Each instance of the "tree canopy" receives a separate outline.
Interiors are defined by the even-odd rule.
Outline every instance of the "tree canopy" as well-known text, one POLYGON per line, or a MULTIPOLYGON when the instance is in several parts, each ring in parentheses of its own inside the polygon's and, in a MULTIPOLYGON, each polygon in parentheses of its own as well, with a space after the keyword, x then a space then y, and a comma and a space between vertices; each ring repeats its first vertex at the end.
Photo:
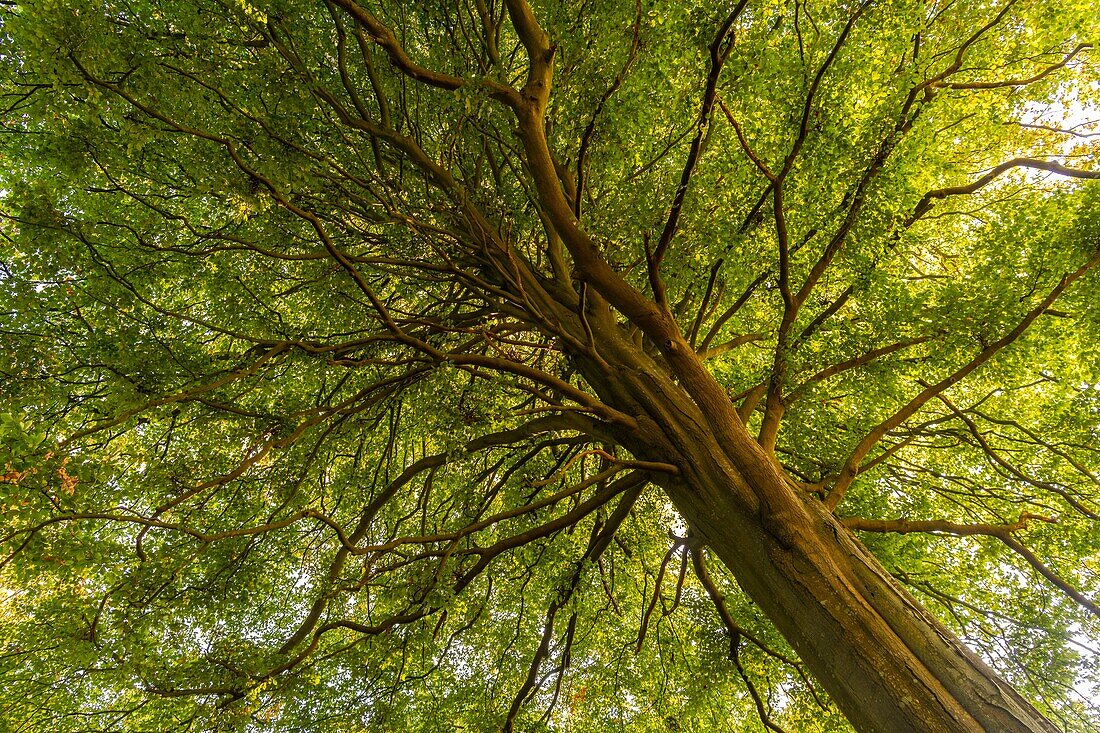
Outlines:
POLYGON ((1100 280, 1100 163, 1099 13, 1089 0, 635 0, 472 0, 414 3, 386 0, 17 0, 0 6, 0 728, 13 731, 648 731, 1097 730, 1100 719, 1100 280))

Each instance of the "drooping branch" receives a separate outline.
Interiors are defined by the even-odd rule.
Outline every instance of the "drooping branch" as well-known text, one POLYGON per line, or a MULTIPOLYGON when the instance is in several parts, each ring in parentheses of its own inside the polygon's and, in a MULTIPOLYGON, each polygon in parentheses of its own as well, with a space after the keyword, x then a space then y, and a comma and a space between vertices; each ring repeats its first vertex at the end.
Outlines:
MULTIPOLYGON (((197 293, 149 289, 166 302, 198 303, 197 310, 214 313, 228 323, 260 324, 251 326, 261 332, 265 328, 290 342, 300 332, 309 333, 309 341, 288 349, 294 352, 272 380, 272 394, 228 388, 231 397, 198 395, 193 415, 166 461, 168 438, 164 438, 164 453, 157 442, 157 432, 170 436, 175 431, 175 416, 166 417, 172 406, 154 411, 147 426, 122 437, 127 457, 160 454, 160 464, 150 463, 172 477, 207 463, 198 439, 188 456, 178 444, 208 432, 223 439, 210 460, 218 461, 239 444, 283 446, 282 439, 304 437, 285 460, 270 452, 208 501, 204 496, 182 504, 180 510, 141 525, 150 555, 231 538, 216 548, 230 559, 206 557, 194 576, 211 569, 227 587, 249 570, 279 567, 297 560, 302 549, 300 570, 292 574, 293 587, 277 575, 272 597, 291 598, 285 607, 268 611, 257 605, 238 612, 235 608, 217 609, 246 623, 262 615, 266 619, 257 635, 278 646, 305 615, 304 634, 284 654, 313 656, 288 675, 268 695, 295 695, 294 680, 350 647, 345 640, 362 634, 372 657, 381 657, 390 643, 412 657, 429 646, 448 622, 448 612, 458 615, 467 598, 448 604, 461 573, 481 565, 478 587, 492 590, 492 576, 513 578, 513 566, 526 566, 521 572, 526 584, 554 551, 576 544, 577 522, 590 523, 608 495, 603 484, 622 467, 659 469, 665 475, 654 475, 678 507, 694 508, 711 538, 721 539, 727 526, 748 530, 729 533, 738 535, 721 551, 748 587, 765 573, 773 573, 777 594, 762 584, 752 588, 753 597, 804 611, 810 617, 826 604, 811 602, 822 594, 794 573, 803 572, 796 562, 761 566, 754 558, 795 557, 808 559, 807 567, 844 568, 847 547, 835 554, 827 528, 819 539, 821 513, 775 519, 774 505, 753 502, 753 489, 781 494, 788 484, 775 458, 745 444, 737 413, 731 415, 729 397, 699 367, 698 361, 766 333, 768 318, 774 314, 775 264, 746 290, 746 299, 759 288, 769 293, 760 297, 741 327, 717 330, 738 310, 726 308, 725 281, 714 266, 697 313, 690 313, 698 287, 688 286, 681 307, 671 309, 686 327, 694 315, 687 340, 678 333, 678 324, 662 322, 637 294, 621 285, 639 282, 638 271, 623 274, 617 232, 588 232, 564 215, 543 206, 562 197, 570 208, 580 199, 547 141, 546 127, 554 115, 572 114, 578 101, 590 98, 586 90, 564 89, 547 112, 555 50, 522 0, 508 0, 513 25, 524 47, 517 47, 507 19, 499 17, 503 0, 477 0, 454 7, 447 4, 415 9, 372 3, 365 23, 353 11, 367 6, 366 0, 328 1, 291 19, 268 18, 254 23, 260 12, 223 10, 235 22, 227 35, 251 31, 258 22, 263 45, 247 45, 242 52, 230 38, 229 53, 217 44, 197 52, 189 36, 185 45, 157 44, 155 58, 172 60, 140 61, 141 73, 107 73, 106 78, 165 115, 215 137, 199 138, 224 147, 229 140, 228 160, 222 152, 165 128, 164 119, 143 120, 141 114, 74 84, 71 104, 82 112, 106 110, 101 130, 93 114, 86 115, 92 129, 70 131, 64 119, 42 121, 45 130, 57 130, 71 140, 86 138, 90 145, 112 150, 97 163, 116 191, 103 193, 85 185, 85 196, 98 200, 86 212, 112 217, 130 204, 121 191, 136 201, 138 196, 153 205, 144 205, 140 216, 120 216, 133 225, 116 251, 121 270, 152 271, 163 263, 166 267, 150 276, 156 285, 174 285, 178 273, 190 273, 203 264, 217 265, 223 277, 229 268, 221 268, 222 260, 206 256, 207 252, 242 251, 227 257, 239 278, 209 297, 202 287, 197 293), (358 413, 373 397, 360 391, 373 369, 430 373, 437 378, 414 398, 390 398, 417 415, 413 424, 394 420, 382 426, 383 412, 358 413), (514 419, 555 412, 561 425, 532 439, 487 448, 474 456, 452 448, 471 432, 496 429, 488 426, 510 408, 514 419), (515 75, 527 51, 531 68, 523 94, 507 94, 504 100, 516 112, 521 150, 513 141, 511 126, 496 106, 487 109, 480 103, 483 86, 476 78, 520 78, 515 75), (648 432, 630 447, 646 462, 604 464, 578 478, 577 461, 596 454, 588 447, 613 442, 639 424, 648 432), (163 145, 148 161, 142 150, 129 159, 112 124, 120 119, 163 145), (207 183, 227 196, 247 199, 239 212, 217 200, 206 202, 207 183), (289 411, 295 420, 270 428, 253 426, 267 419, 267 412, 289 411), (394 70, 379 84, 370 59, 386 55, 394 70), (240 292, 247 313, 219 312, 216 308, 240 292), (228 421, 201 406, 228 403, 241 411, 228 421), (635 324, 621 324, 607 299, 628 318, 640 318, 648 337, 641 339, 635 324), (171 235, 179 230, 172 218, 179 210, 191 232, 183 244, 171 235), (538 478, 580 482, 541 492, 538 478), (195 253, 185 268, 173 269, 174 255, 195 253), (209 236, 201 229, 208 212, 219 231, 209 236), (449 447, 443 465, 424 455, 449 447), (391 476, 412 470, 395 493, 391 476), (226 62, 230 72, 219 89, 219 62, 226 62), (417 623, 417 633, 402 634, 399 623, 417 623), (436 632, 429 635, 428 615, 440 616, 436 632), (607 424, 625 414, 637 423, 620 422, 613 431, 607 424), (810 591, 782 600, 788 587, 810 591), (178 67, 170 79, 154 76, 167 68, 178 67), (574 268, 561 249, 569 249, 580 264, 574 268), (704 324, 718 316, 717 329, 708 334, 704 324), (360 41, 362 64, 349 55, 360 41), (390 27, 370 29, 379 18, 393 23, 390 27), (597 394, 600 399, 587 404, 579 393, 597 394), (562 231, 571 247, 554 245, 562 231), (330 562, 344 552, 347 568, 330 562), (157 261, 141 261, 148 252, 157 252, 157 261), (303 514, 303 507, 317 507, 317 515, 303 514), (373 518, 364 526, 364 503, 373 518), (369 99, 370 80, 379 108, 369 99), (585 265, 586 253, 594 256, 596 265, 585 265), (346 341, 367 334, 357 346, 346 341), (394 103, 393 121, 384 110, 394 103), (601 404, 617 412, 598 413, 601 404), (379 457, 379 436, 387 439, 379 457), (340 270, 356 281, 358 292, 340 270), (523 466, 534 468, 534 482, 523 466), (207 533, 195 535, 178 527, 207 533), (149 181, 134 178, 149 173, 149 181)), ((589 66, 607 58, 606 32, 574 45, 587 29, 601 30, 600 20, 616 30, 625 25, 616 12, 605 15, 592 3, 582 3, 570 31, 564 8, 547 10, 554 18, 555 33, 577 33, 563 38, 571 82, 591 79, 601 73, 589 66)), ((816 199, 833 185, 787 184, 787 202, 772 184, 746 218, 764 218, 766 200, 777 201, 777 228, 786 229, 784 208, 789 206, 792 234, 805 224, 834 229, 856 209, 850 185, 837 210, 826 212, 816 199)), ((545 641, 550 642, 533 663, 513 715, 524 699, 548 699, 545 682, 568 667, 574 630, 601 613, 596 604, 579 604, 563 636, 561 619, 574 609, 567 605, 548 617, 545 641), (560 668, 546 672, 557 652, 560 668)), ((838 643, 855 653, 857 646, 887 649, 885 663, 860 667, 849 679, 873 679, 880 670, 890 677, 890 654, 904 657, 891 632, 872 614, 860 617, 863 599, 852 595, 836 605, 854 625, 870 631, 837 634, 838 643)), ((201 327, 185 332, 180 340, 193 354, 183 353, 183 346, 152 346, 155 353, 169 354, 176 374, 221 369, 225 342, 234 350, 244 350, 231 336, 203 333, 201 327)), ((76 501, 135 495, 151 503, 176 499, 177 486, 156 484, 159 476, 120 476, 118 485, 103 484, 98 495, 78 493, 76 501)), ((66 414, 107 420, 91 403, 104 393, 113 417, 135 403, 126 383, 118 388, 108 379, 76 387, 82 401, 78 408, 61 408, 66 414)), ((852 119, 850 128, 822 127, 827 157, 885 133, 891 120, 852 119)), ((737 291, 758 274, 761 243, 739 235, 723 254, 737 291)), ((885 435, 891 446, 875 458, 879 450, 872 449, 857 470, 865 471, 908 440, 949 442, 960 435, 903 425, 885 435)), ((731 651, 749 688, 764 726, 776 729, 768 717, 771 700, 762 686, 769 675, 731 651)), ((800 162, 792 179, 828 164, 839 174, 853 170, 855 179, 875 156, 875 149, 833 161, 800 162)), ((360 668, 363 694, 376 699, 370 685, 392 679, 389 693, 405 685, 405 659, 400 662, 401 674, 370 663, 360 668)), ((757 50, 780 47, 792 39, 777 37, 781 24, 746 11, 743 22, 763 44, 757 50)), ((647 616, 677 607, 687 562, 686 553, 680 558, 680 582, 673 602, 668 605, 670 579, 645 599, 647 616)), ((842 3, 829 10, 827 36, 818 28, 813 50, 827 51, 834 33, 861 1, 842 3)), ((120 26, 111 47, 142 49, 142 37, 133 33, 171 26, 172 20, 120 26)), ((796 259, 799 238, 782 239, 787 256, 780 266, 785 306, 794 294, 790 280, 801 271, 796 259)), ((880 240, 872 222, 881 212, 866 215, 867 227, 858 226, 859 256, 844 261, 846 268, 862 263, 862 254, 877 251, 880 240)), ((84 350, 81 369, 98 368, 92 361, 101 354, 108 361, 116 356, 96 343, 82 344, 83 332, 56 340, 84 350)), ((834 468, 810 457, 793 455, 791 472, 809 482, 834 468)), ((721 378, 741 379, 756 363, 755 356, 730 360, 715 370, 721 378)), ((530 621, 523 603, 533 597, 525 592, 502 610, 508 615, 517 608, 516 638, 530 621)), ((113 69, 119 55, 99 56, 88 46, 80 48, 91 70, 113 69)), ((806 127, 810 93, 799 128, 800 137, 809 136, 801 155, 816 155, 816 123, 806 127)), ((48 291, 43 298, 63 325, 69 317, 67 300, 48 291)), ((133 319, 142 344, 161 340, 165 334, 149 332, 155 323, 133 319)), ((908 33, 907 23, 932 23, 919 14, 886 24, 890 32, 908 33)), ((831 366, 812 380, 858 367, 866 355, 831 366)), ((744 421, 763 395, 752 388, 745 393, 740 416, 744 421)), ((894 108, 888 84, 875 96, 876 109, 894 108)), ((890 596, 889 587, 871 584, 870 607, 890 596)), ((818 589, 845 589, 845 575, 821 574, 829 580, 818 589)), ((77 196, 57 207, 66 216, 88 201, 77 196)), ((814 22, 805 3, 795 3, 796 23, 814 22)), ((946 30, 934 40, 954 55, 957 44, 946 30)), ((814 67, 798 33, 803 72, 808 76, 814 67)), ((132 533, 125 524, 107 529, 124 544, 132 533)), ((627 208, 602 210, 598 220, 614 222, 627 208)), ((760 605, 771 618, 788 618, 783 607, 760 605)), ((808 636, 801 629, 783 629, 796 646, 808 636)), ((112 614, 119 618, 121 609, 104 613, 103 635, 111 633, 112 614)), ((122 379, 136 357, 116 358, 122 379)), ((720 206, 731 199, 715 194, 715 215, 731 215, 720 206)), ((1008 711, 984 686, 977 695, 1008 711)), ((636 96, 623 100, 628 111, 645 106, 636 96)), ((683 90, 674 86, 691 75, 679 74, 669 81, 677 97, 683 90)), ((847 283, 824 279, 822 288, 841 290, 847 283)), ((850 91, 847 79, 837 78, 836 95, 850 91)), ((911 644, 913 650, 938 649, 937 642, 911 644)), ((829 649, 824 650, 823 679, 829 679, 829 649)), ((827 633, 831 619, 807 625, 827 633)), ((448 648, 436 656, 435 665, 455 655, 448 648)), ((694 126, 686 135, 702 139, 699 156, 707 145, 694 126)), ((234 669, 222 676, 252 683, 234 669)), ((650 268, 656 274, 661 256, 650 255, 650 268)), ((687 189, 690 177, 685 169, 678 195, 687 189)), ((852 313, 854 331, 861 331, 860 314, 852 313)), ((910 613, 885 615, 888 625, 910 613)), ((895 77, 922 72, 898 67, 895 77)), ((150 569, 145 556, 139 557, 141 574, 150 569)), ((922 685, 938 690, 931 677, 921 678, 922 685)), ((903 177, 911 167, 903 162, 895 169, 903 177)), ((50 261, 29 271, 56 269, 50 261)), ((51 393, 66 396, 70 382, 51 393)), ((481 659, 470 658, 470 668, 480 669, 481 659)), ((810 119, 823 103, 819 92, 810 119)), ((697 37, 690 29, 676 41, 697 37)), ((787 134, 798 124, 796 108, 787 134)), ((176 581, 175 588, 186 588, 190 579, 176 581)), ((688 208, 691 200, 680 200, 676 209, 688 208)), ((745 110, 747 127, 756 110, 745 110)), ((175 325, 169 324, 168 339, 176 336, 175 325)), ((602 457, 617 460, 611 447, 602 457)), ((798 87, 798 71, 787 83, 798 87)), ((95 288, 94 277, 88 278, 90 296, 95 288)), ((638 12, 633 46, 638 46, 638 12)), ((868 58, 883 58, 877 47, 868 58)), ((657 67, 675 54, 654 60, 657 67)), ((628 161, 633 141, 625 140, 628 161)), ((568 139, 560 130, 549 138, 568 139)), ((103 443, 116 437, 104 430, 103 443)), ((203 671, 197 665, 195 679, 200 682, 203 671)), ((903 37, 890 47, 900 51, 903 37)), ((414 701, 401 709, 415 712, 414 701)), ((797 496, 796 507, 809 504, 797 496)), ((671 240, 687 236, 682 229, 671 240)), ((102 330, 121 332, 110 324, 102 330)), ((682 23, 671 32, 683 33, 682 23)))
POLYGON ((944 395, 940 394, 936 397, 958 418, 963 422, 979 447, 988 459, 1017 479, 1036 488, 1051 492, 1059 496, 1082 515, 1090 519, 1100 521, 1100 515, 1088 508, 1063 488, 1047 482, 1037 480, 1024 473, 992 447, 982 434, 974 420, 944 395))
MULTIPOLYGON (((352 553, 366 536, 380 510, 419 474, 444 466, 448 459, 474 453, 495 446, 511 444, 525 440, 544 431, 562 428, 562 420, 554 415, 535 419, 520 427, 480 436, 464 445, 461 451, 450 454, 437 454, 422 458, 407 467, 392 481, 364 508, 355 527, 341 542, 341 546, 331 564, 328 573, 329 583, 335 582, 352 553)), ((286 653, 303 641, 316 624, 327 606, 329 599, 325 594, 316 599, 307 615, 298 628, 282 645, 279 653, 286 653)))
POLYGON ((616 496, 639 488, 648 482, 648 477, 642 472, 630 472, 615 481, 600 488, 589 498, 579 503, 567 512, 534 528, 500 540, 487 547, 471 549, 465 553, 478 555, 478 561, 459 577, 455 585, 456 592, 461 591, 490 565, 494 559, 504 552, 549 536, 575 524, 604 505, 616 496))
POLYGON ((1046 439, 1033 429, 1015 420, 997 417, 986 413, 978 409, 979 405, 974 405, 966 409, 989 423, 1013 428, 1026 436, 1031 441, 1063 459, 1079 473, 1090 480, 1095 485, 1100 486, 1100 477, 1086 466, 1058 443, 1046 439))
MULTIPOLYGON (((358 287, 367 295, 384 323, 397 339, 440 360, 452 360, 426 342, 408 334, 389 316, 388 311, 350 257, 339 248, 316 213, 300 206, 281 193, 276 186, 253 167, 245 163, 231 140, 195 129, 179 123, 141 102, 119 86, 94 77, 74 57, 73 61, 88 80, 113 92, 149 116, 158 119, 187 134, 217 143, 225 147, 236 165, 249 176, 265 185, 279 204, 311 225, 329 253, 352 277, 358 287)), ((355 120, 344 111, 344 121, 353 126, 367 126, 371 133, 391 139, 436 180, 446 187, 458 188, 449 174, 428 158, 424 152, 410 139, 381 129, 364 120, 355 120)), ((592 399, 589 395, 539 370, 512 361, 474 355, 456 355, 452 358, 458 363, 507 368, 530 377, 539 372, 551 380, 555 389, 578 396, 583 395, 585 400, 592 399)), ((514 255, 505 251, 509 261, 515 263, 514 255)), ((527 280, 534 282, 534 278, 528 275, 527 280)))
POLYGON ((1098 618, 1100 618, 1100 604, 1087 597, 1062 578, 1038 558, 1027 548, 1012 536, 1001 536, 1001 541, 1020 556, 1049 581, 1098 618))
MULTIPOLYGON (((599 562, 633 507, 645 485, 644 481, 626 490, 605 523, 594 525, 587 547, 581 558, 576 561, 570 580, 558 589, 557 597, 549 604, 545 617, 543 634, 524 680, 513 699, 504 727, 505 733, 510 733, 514 728, 514 722, 523 705, 537 690, 538 671, 549 653, 556 616, 570 601, 578 589, 586 568, 599 562)), ((576 612, 570 618, 568 639, 572 639, 572 630, 575 626, 576 618, 576 612)), ((559 674, 563 674, 568 664, 568 648, 566 651, 559 674)))
POLYGON ((792 659, 768 646, 753 633, 737 623, 729 610, 725 597, 721 592, 707 569, 702 546, 696 544, 690 548, 693 570, 713 604, 729 636, 729 658, 735 665, 752 698, 759 718, 765 727, 778 733, 784 733, 771 719, 760 693, 746 672, 740 657, 740 648, 742 639, 747 639, 766 654, 792 667, 802 680, 819 706, 826 707, 802 667, 796 660, 792 659))
MULTIPOLYGON (((332 110, 343 124, 368 135, 373 143, 381 139, 415 165, 429 181, 457 202, 469 222, 469 235, 479 242, 499 274, 512 285, 513 294, 526 308, 527 314, 568 342, 571 337, 563 324, 569 320, 567 310, 544 290, 543 283, 534 275, 532 266, 499 237, 482 212, 476 209, 461 185, 448 170, 425 151, 416 140, 349 110, 329 91, 317 82, 291 44, 280 39, 277 30, 286 35, 286 29, 269 22, 267 27, 272 46, 300 74, 317 100, 332 110)), ((388 328, 395 324, 386 317, 351 257, 337 247, 333 238, 323 230, 322 217, 294 197, 289 196, 240 155, 237 143, 224 136, 207 133, 183 125, 135 98, 118 85, 94 77, 77 62, 78 67, 88 80, 121 96, 144 113, 181 131, 224 146, 237 166, 252 180, 262 184, 280 206, 309 223, 314 228, 329 254, 346 270, 376 307, 388 328)), ((184 73, 193 81, 215 92, 236 113, 258 125, 277 140, 313 157, 317 156, 301 149, 297 144, 273 133, 265 122, 235 104, 223 93, 196 76, 184 73)), ((340 175, 347 178, 351 175, 337 167, 340 175)), ((412 223, 392 210, 391 215, 412 223)), ((362 113, 362 105, 356 105, 358 111, 362 113)))
MULTIPOLYGON (((381 22, 369 11, 354 0, 330 0, 336 5, 345 10, 358 24, 364 28, 371 39, 385 51, 393 66, 413 80, 442 89, 451 91, 459 89, 469 83, 465 79, 426 68, 411 59, 396 37, 392 30, 381 22)), ((504 94, 514 93, 514 90, 508 89, 497 83, 487 80, 483 83, 490 84, 495 91, 504 94)))
POLYGON ((588 455, 597 455, 620 469, 628 468, 637 470, 675 475, 679 474, 679 468, 673 464, 651 461, 642 461, 618 458, 602 449, 590 449, 576 454, 570 458, 557 474, 548 478, 532 483, 533 487, 543 486, 558 480, 576 461, 588 455))

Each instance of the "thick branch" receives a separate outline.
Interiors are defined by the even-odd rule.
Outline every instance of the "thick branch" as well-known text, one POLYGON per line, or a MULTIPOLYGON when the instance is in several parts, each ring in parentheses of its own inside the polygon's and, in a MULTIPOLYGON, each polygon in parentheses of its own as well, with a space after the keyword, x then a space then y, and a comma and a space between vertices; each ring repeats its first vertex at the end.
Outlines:
POLYGON ((1016 522, 1009 524, 995 524, 975 523, 963 524, 942 520, 909 520, 903 519, 879 520, 851 517, 842 519, 842 523, 848 528, 852 530, 880 533, 922 533, 945 534, 960 536, 969 536, 982 535, 1003 538, 1014 532, 1024 529, 1032 520, 1050 523, 1057 523, 1056 519, 1029 513, 1022 513, 1016 522))

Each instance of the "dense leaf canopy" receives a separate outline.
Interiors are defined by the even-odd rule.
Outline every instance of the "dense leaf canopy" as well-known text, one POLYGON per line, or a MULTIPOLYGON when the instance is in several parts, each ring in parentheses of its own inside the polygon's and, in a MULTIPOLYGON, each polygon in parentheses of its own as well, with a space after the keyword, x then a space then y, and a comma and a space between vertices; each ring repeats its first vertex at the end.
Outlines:
POLYGON ((575 0, 427 2, 328 0, 42 0, 0 3, 0 509, 0 728, 13 731, 124 731, 734 730, 840 731, 852 729, 793 649, 715 557, 662 488, 684 465, 628 439, 609 329, 685 385, 673 346, 688 343, 797 493, 832 510, 919 601, 1065 732, 1097 729, 1100 667, 1100 281, 1100 187, 1096 148, 1100 99, 1099 15, 1090 0, 754 0, 738 3, 575 0), (675 324, 665 344, 655 323, 675 324))

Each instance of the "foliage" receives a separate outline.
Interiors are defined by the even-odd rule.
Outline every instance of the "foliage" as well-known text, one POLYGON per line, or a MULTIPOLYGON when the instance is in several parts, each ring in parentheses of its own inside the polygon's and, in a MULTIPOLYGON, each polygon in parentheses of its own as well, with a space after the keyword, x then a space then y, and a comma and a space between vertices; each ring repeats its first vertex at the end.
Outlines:
POLYGON ((606 284, 621 282, 666 313, 794 484, 853 525, 883 566, 1065 731, 1100 727, 1100 614, 1089 591, 1100 586, 1100 290, 1091 268, 1100 253, 1100 190, 1094 150, 1100 90, 1095 4, 1085 1, 761 0, 747 3, 540 1, 532 11, 552 42, 553 87, 530 86, 536 64, 515 2, 419 3, 336 0, 108 0, 74 3, 0 2, 4 139, 0 151, 0 471, 0 727, 11 731, 368 730, 850 730, 786 642, 676 511, 661 479, 677 467, 619 437, 615 359, 592 334, 604 318, 659 364, 663 346, 606 284), (543 95, 553 195, 523 116, 525 95, 543 95), (584 263, 585 240, 608 268, 606 278, 584 263))

